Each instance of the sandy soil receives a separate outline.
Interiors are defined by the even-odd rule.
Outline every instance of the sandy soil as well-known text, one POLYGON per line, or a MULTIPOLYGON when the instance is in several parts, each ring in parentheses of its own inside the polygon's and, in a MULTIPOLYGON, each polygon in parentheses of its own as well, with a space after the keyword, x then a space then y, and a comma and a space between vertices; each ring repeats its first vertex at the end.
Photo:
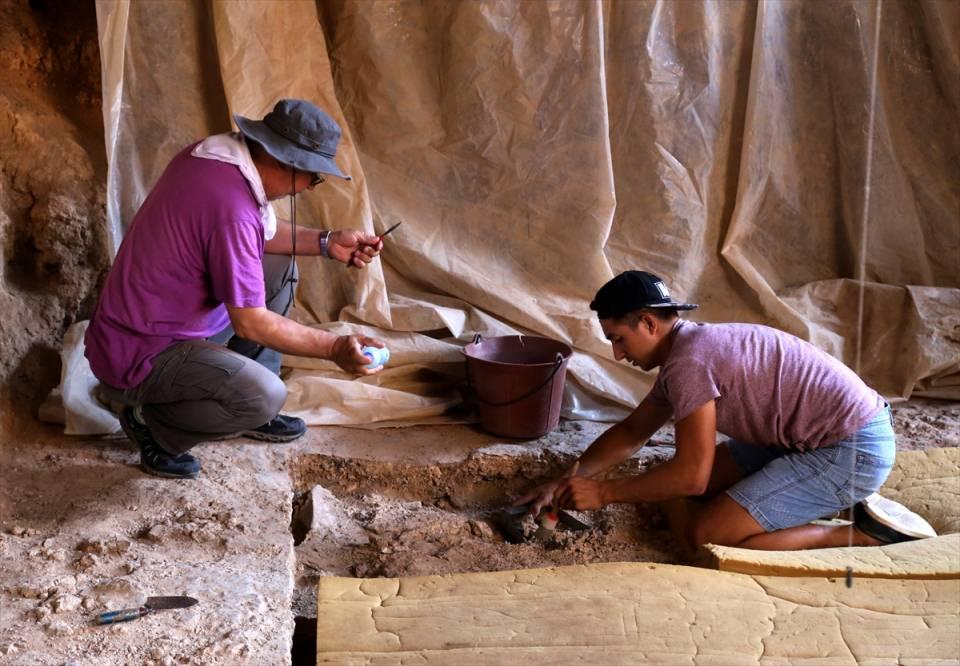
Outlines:
POLYGON ((894 427, 896 433, 898 450, 917 450, 931 448, 960 446, 960 403, 938 400, 916 399, 893 405, 894 427))
POLYGON ((52 434, 42 434, 14 449, 14 462, 3 469, 0 584, 0 662, 14 664, 199 664, 284 663, 277 655, 288 656, 293 625, 290 614, 291 544, 287 517, 290 510, 290 484, 277 451, 251 445, 205 447, 206 478, 194 483, 162 480, 146 476, 136 466, 139 455, 123 440, 81 442, 52 434), (202 604, 184 611, 168 611, 121 625, 94 627, 91 620, 99 612, 139 606, 147 596, 184 594, 201 599, 202 604))
MULTIPOLYGON (((384 577, 506 570, 593 562, 624 561, 681 562, 681 551, 659 507, 615 505, 590 514, 571 512, 591 529, 574 531, 562 523, 547 537, 512 544, 501 528, 502 508, 543 477, 568 466, 574 458, 546 452, 538 455, 503 447, 478 451, 461 464, 419 466, 348 460, 327 456, 305 456, 300 480, 313 488, 299 500, 294 522, 295 537, 301 525, 310 527, 297 547, 297 591, 294 608, 297 615, 316 616, 315 586, 319 575, 384 577)), ((619 469, 620 474, 639 471, 672 455, 672 447, 648 447, 636 461, 619 469)), ((537 525, 531 519, 527 536, 537 525)))

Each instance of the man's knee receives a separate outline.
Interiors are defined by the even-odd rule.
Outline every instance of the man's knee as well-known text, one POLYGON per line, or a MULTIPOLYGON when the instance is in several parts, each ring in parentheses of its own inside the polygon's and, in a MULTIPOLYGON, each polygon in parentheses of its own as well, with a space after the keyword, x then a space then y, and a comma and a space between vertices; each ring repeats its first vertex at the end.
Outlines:
POLYGON ((277 375, 270 373, 271 380, 265 389, 264 394, 264 406, 266 418, 265 421, 270 420, 280 412, 286 400, 288 393, 285 384, 277 375))
POLYGON ((689 543, 695 548, 708 544, 727 546, 736 546, 748 538, 764 531, 763 527, 741 506, 724 493, 710 501, 705 508, 694 516, 688 526, 689 543))
POLYGON ((271 420, 280 412, 287 398, 287 389, 282 380, 276 375, 257 363, 251 361, 243 368, 241 376, 236 378, 240 383, 239 392, 244 398, 233 410, 237 412, 243 412, 243 416, 237 415, 248 425, 248 421, 258 426, 271 420))
POLYGON ((692 520, 688 527, 688 540, 694 548, 698 548, 707 544, 724 545, 729 546, 735 545, 728 536, 705 516, 701 515, 692 520))

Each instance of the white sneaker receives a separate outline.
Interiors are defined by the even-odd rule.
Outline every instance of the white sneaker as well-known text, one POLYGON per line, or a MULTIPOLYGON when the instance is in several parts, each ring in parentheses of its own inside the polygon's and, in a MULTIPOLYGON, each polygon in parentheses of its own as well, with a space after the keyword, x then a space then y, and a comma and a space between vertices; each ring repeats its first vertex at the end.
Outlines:
POLYGON ((931 525, 923 518, 897 502, 883 497, 875 493, 861 501, 867 514, 881 524, 899 533, 915 539, 936 537, 937 533, 931 525))

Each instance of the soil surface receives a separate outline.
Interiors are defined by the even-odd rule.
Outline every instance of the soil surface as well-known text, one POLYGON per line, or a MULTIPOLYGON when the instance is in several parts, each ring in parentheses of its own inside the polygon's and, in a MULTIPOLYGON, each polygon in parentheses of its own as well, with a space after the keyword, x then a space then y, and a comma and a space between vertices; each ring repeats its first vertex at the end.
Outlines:
MULTIPOLYGON (((612 505, 594 513, 568 512, 588 529, 574 529, 564 521, 537 537, 537 522, 503 510, 538 480, 571 465, 573 456, 518 454, 509 448, 480 451, 461 464, 422 466, 351 460, 327 456, 302 457, 298 483, 314 484, 310 492, 298 498, 293 527, 295 538, 302 527, 306 538, 297 545, 297 589, 295 613, 313 618, 316 614, 316 584, 319 576, 389 577, 506 570, 614 561, 682 562, 682 550, 659 507, 652 505, 612 505)), ((673 448, 652 446, 642 450, 640 458, 616 470, 620 474, 635 473, 672 456, 673 448)))
POLYGON ((894 405, 892 410, 894 417, 894 428, 897 439, 897 449, 902 451, 944 447, 960 447, 960 403, 947 401, 920 399, 919 398, 894 405))

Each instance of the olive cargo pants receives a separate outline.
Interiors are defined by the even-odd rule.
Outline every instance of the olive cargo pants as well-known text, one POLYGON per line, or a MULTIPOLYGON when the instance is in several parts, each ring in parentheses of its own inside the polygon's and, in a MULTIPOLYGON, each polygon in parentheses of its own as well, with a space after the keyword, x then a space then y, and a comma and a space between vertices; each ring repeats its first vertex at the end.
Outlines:
MULTIPOLYGON (((278 414, 286 399, 286 387, 279 377, 280 353, 234 335, 231 326, 207 340, 194 340, 175 343, 154 358, 151 373, 137 386, 121 390, 101 383, 102 397, 129 406, 140 405, 145 422, 158 444, 171 455, 180 455, 202 441, 256 428, 268 422, 278 414)), ((284 316, 292 305, 297 269, 288 255, 265 255, 263 260, 266 291, 266 308, 284 316)))

